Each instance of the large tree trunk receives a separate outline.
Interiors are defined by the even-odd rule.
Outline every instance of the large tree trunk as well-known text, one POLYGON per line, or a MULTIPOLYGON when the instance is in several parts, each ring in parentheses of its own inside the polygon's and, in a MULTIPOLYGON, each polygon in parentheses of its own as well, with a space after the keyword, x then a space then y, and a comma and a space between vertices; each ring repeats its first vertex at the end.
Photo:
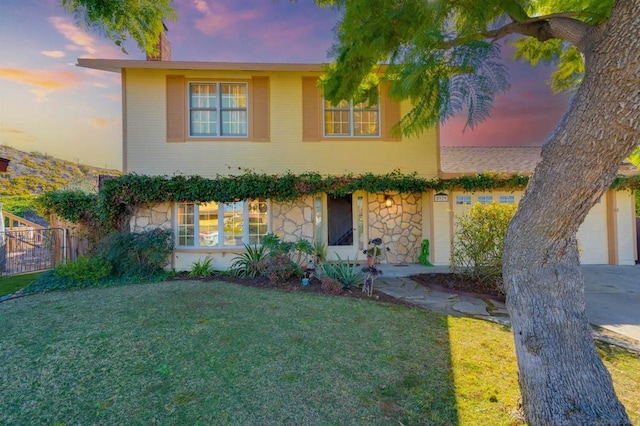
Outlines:
POLYGON ((542 160, 530 182, 517 213, 509 226, 504 249, 504 272, 508 309, 512 320, 525 414, 531 425, 555 425, 630 424, 629 418, 615 394, 610 376, 597 354, 585 312, 584 280, 580 270, 576 232, 588 213, 612 182, 622 161, 640 142, 640 0, 618 0, 615 5, 610 19, 586 56, 587 70, 582 84, 562 121, 543 147, 542 160))

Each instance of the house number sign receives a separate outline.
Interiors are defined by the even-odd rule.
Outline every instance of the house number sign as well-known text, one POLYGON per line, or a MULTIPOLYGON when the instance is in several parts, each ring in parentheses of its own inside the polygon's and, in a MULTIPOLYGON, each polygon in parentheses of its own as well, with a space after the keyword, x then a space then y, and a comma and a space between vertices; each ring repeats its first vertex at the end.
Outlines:
POLYGON ((442 193, 436 193, 434 197, 434 201, 437 202, 447 202, 448 200, 448 194, 442 193))

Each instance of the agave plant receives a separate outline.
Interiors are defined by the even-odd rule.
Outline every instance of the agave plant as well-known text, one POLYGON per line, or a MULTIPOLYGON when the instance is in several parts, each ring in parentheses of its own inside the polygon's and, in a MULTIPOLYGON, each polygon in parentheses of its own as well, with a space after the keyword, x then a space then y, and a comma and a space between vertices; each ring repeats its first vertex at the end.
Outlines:
POLYGON ((252 278, 263 275, 265 265, 264 261, 267 255, 267 252, 264 246, 259 247, 257 246, 252 247, 246 244, 244 244, 246 251, 236 256, 231 264, 230 272, 234 275, 241 277, 250 277, 252 278))
POLYGON ((363 272, 347 258, 345 261, 338 256, 338 262, 325 262, 318 264, 317 269, 318 272, 321 277, 325 277, 339 281, 341 283, 344 290, 354 287, 358 287, 363 281, 363 272))

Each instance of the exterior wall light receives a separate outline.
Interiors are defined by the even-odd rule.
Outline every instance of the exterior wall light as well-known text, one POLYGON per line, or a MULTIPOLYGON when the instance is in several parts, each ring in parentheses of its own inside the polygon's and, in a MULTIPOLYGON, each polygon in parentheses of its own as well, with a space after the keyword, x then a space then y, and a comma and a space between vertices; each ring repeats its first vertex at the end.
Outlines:
POLYGON ((385 195, 385 200, 384 200, 386 207, 390 207, 393 206, 394 203, 392 197, 388 195, 385 195))

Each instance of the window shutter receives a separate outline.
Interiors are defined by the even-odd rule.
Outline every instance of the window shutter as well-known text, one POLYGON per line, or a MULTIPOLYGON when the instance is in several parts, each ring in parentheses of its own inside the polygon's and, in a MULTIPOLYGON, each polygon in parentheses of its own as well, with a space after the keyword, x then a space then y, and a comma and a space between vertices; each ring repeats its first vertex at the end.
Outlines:
POLYGON ((399 122, 401 118, 400 103, 393 100, 388 97, 388 93, 391 86, 389 83, 381 83, 380 89, 381 91, 380 95, 381 107, 381 119, 382 135, 384 140, 395 141, 401 140, 401 137, 392 135, 391 130, 394 125, 399 122))
POLYGON ((252 140, 256 142, 270 142, 270 121, 269 98, 269 77, 255 76, 252 79, 252 110, 249 112, 252 116, 252 140))
POLYGON ((167 112, 166 122, 167 142, 185 142, 185 135, 186 123, 185 118, 187 106, 186 103, 186 89, 183 75, 167 75, 166 80, 166 114, 167 112))
POLYGON ((320 90, 316 85, 317 77, 302 77, 302 125, 303 129, 302 140, 306 142, 313 141, 320 141, 322 132, 321 127, 322 112, 321 109, 321 97, 320 90))

